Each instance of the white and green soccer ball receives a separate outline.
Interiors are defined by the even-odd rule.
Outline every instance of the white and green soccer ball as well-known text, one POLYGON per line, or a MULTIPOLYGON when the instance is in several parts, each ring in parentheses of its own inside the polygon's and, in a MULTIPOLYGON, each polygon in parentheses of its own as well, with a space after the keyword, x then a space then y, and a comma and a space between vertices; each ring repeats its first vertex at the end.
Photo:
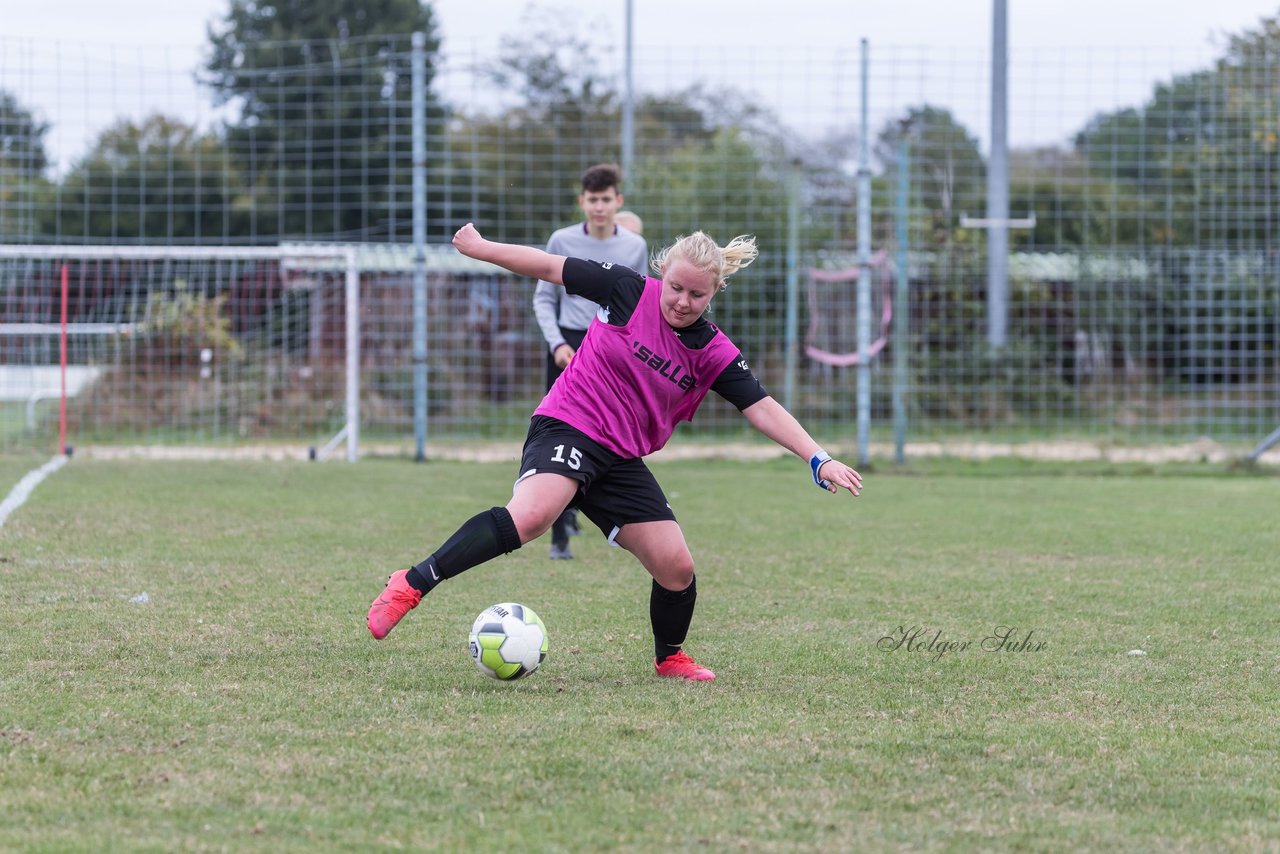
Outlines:
POLYGON ((469 638, 470 655, 482 673, 497 680, 508 681, 519 679, 536 670, 547 655, 548 639, 544 623, 532 609, 517 603, 499 603, 486 608, 474 621, 469 638))

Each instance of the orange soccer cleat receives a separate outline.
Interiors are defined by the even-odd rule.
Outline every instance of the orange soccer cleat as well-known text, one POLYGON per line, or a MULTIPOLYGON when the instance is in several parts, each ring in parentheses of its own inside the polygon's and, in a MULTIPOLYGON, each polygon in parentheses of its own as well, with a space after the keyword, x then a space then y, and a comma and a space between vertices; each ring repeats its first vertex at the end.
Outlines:
POLYGON ((385 590, 373 602, 368 612, 367 625, 374 638, 379 640, 385 637, 407 613, 418 605, 424 595, 408 583, 406 579, 408 569, 403 569, 390 574, 385 590))
POLYGON ((659 663, 655 658, 655 669, 658 676, 665 677, 674 677, 694 681, 712 681, 716 678, 714 672, 709 669, 698 664, 681 649, 666 658, 659 663))

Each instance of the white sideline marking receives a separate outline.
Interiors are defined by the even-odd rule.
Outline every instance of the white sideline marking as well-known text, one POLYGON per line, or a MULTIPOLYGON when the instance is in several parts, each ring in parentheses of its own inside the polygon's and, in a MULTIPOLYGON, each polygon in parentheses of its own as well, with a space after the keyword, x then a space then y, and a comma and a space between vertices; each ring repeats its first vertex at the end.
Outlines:
POLYGON ((28 473, 18 482, 0 505, 0 527, 2 527, 10 514, 19 508, 27 499, 34 490, 44 479, 67 463, 69 457, 65 455, 57 455, 40 467, 28 473))

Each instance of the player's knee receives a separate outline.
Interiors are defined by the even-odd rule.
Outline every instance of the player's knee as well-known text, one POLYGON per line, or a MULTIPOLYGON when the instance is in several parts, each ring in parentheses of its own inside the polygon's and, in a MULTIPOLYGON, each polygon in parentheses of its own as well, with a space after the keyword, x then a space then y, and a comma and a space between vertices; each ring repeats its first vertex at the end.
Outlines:
POLYGON ((555 520, 559 516, 559 512, 552 512, 537 508, 514 508, 508 504, 508 509, 516 526, 520 538, 521 544, 525 544, 539 537, 550 529, 555 520))
POLYGON ((694 575, 694 564, 692 556, 687 550, 677 556, 666 568, 663 580, 659 582, 662 586, 674 591, 686 590, 693 581, 694 575))

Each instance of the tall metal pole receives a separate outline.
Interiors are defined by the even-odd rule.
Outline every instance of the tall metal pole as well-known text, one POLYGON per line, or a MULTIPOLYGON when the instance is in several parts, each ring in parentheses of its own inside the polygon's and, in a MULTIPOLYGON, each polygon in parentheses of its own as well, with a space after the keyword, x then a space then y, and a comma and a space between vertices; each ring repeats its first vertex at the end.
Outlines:
POLYGON ((856 335, 859 358, 857 370, 856 403, 857 441, 859 464, 865 465, 869 460, 871 379, 870 360, 871 326, 870 270, 871 212, 871 177, 868 139, 869 135, 868 102, 869 45, 865 37, 861 42, 861 105, 859 154, 857 178, 857 235, 859 272, 856 295, 856 335))
POLYGON ((796 380, 799 339, 798 328, 798 288, 800 197, 799 165, 792 162, 787 179, 787 192, 788 210, 786 260, 786 296, 783 406, 790 411, 793 407, 796 380))
POLYGON ((625 86, 622 117, 621 141, 622 157, 621 164, 625 181, 630 181, 634 155, 634 102, 633 79, 633 0, 625 0, 625 25, 624 70, 625 86))
POLYGON ((1008 238, 1009 216, 1008 187, 1007 96, 1007 0, 993 0, 993 18, 991 68, 991 147, 988 167, 986 216, 988 233, 987 286, 988 343, 994 349, 1003 347, 1007 342, 1008 308, 1008 238))
POLYGON ((425 33, 414 32, 411 43, 412 83, 412 208, 414 256, 413 289, 413 336, 412 345, 414 404, 415 460, 420 462, 426 460, 427 409, 428 403, 427 340, 427 298, 425 264, 426 204, 425 51, 425 33))
POLYGON ((344 250, 345 272, 344 288, 345 294, 346 387, 346 441, 348 462, 356 463, 359 453, 360 419, 360 354, 361 350, 359 276, 356 247, 350 246, 344 250))
POLYGON ((894 299, 892 351, 894 356, 892 397, 894 428, 894 457, 897 464, 905 464, 905 440, 907 424, 906 393, 909 373, 908 362, 910 350, 909 333, 909 283, 908 252, 910 205, 910 127, 904 123, 898 149, 898 185, 896 222, 897 276, 894 299))

